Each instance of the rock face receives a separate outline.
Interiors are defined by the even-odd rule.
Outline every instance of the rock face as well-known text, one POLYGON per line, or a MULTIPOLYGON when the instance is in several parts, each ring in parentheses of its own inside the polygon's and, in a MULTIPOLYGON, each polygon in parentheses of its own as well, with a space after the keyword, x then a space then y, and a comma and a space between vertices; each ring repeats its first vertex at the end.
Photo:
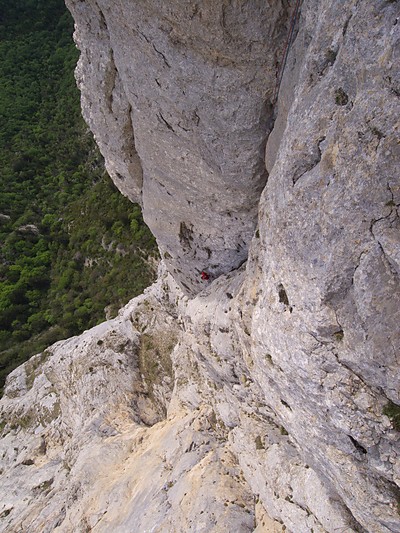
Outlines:
POLYGON ((308 533, 345 532, 394 533, 400 531, 399 389, 400 255, 399 218, 400 182, 396 166, 400 153, 398 125, 399 91, 399 3, 382 0, 348 1, 304 0, 296 23, 277 102, 273 102, 275 83, 294 9, 285 2, 194 2, 120 1, 116 3, 67 1, 77 23, 77 40, 82 52, 78 73, 84 113, 106 158, 108 169, 123 193, 141 199, 145 217, 157 237, 165 259, 158 282, 120 312, 119 317, 73 339, 60 342, 11 373, 1 405, 1 440, 0 527, 2 531, 275 532, 308 533), (205 268, 213 277, 201 285, 198 274, 205 268))
POLYGON ((264 163, 264 148, 272 122, 272 102, 278 58, 287 30, 288 2, 281 0, 269 3, 259 0, 231 2, 133 1, 114 2, 91 0, 85 2, 66 2, 77 22, 75 38, 82 52, 78 69, 78 81, 82 93, 83 113, 95 134, 110 174, 125 195, 142 204, 145 220, 156 237, 169 269, 185 292, 191 296, 202 289, 201 271, 205 270, 214 277, 238 267, 246 258, 256 224, 258 201, 268 176, 264 163))

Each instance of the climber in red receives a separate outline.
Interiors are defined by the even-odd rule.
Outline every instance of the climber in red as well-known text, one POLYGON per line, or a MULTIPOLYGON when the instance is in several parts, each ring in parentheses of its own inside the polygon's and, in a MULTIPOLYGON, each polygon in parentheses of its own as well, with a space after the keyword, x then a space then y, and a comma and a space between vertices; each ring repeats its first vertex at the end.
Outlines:
POLYGON ((204 280, 209 280, 209 274, 207 272, 203 271, 201 273, 201 279, 204 280))

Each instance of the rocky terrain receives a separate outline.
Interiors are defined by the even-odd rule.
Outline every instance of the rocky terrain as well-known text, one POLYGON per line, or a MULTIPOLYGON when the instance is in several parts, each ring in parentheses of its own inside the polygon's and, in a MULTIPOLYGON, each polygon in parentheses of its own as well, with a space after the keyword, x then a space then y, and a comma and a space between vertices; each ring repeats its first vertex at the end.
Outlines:
POLYGON ((397 164, 399 157, 399 2, 384 0, 233 1, 214 2, 141 0, 95 1, 66 0, 76 22, 76 40, 82 54, 77 71, 84 116, 94 132, 111 176, 124 194, 142 203, 144 218, 156 236, 163 258, 157 283, 121 310, 119 316, 77 337, 57 343, 10 374, 0 410, 1 438, 0 531, 121 532, 199 532, 384 533, 400 531, 399 389, 400 255, 399 219, 400 185, 397 164))

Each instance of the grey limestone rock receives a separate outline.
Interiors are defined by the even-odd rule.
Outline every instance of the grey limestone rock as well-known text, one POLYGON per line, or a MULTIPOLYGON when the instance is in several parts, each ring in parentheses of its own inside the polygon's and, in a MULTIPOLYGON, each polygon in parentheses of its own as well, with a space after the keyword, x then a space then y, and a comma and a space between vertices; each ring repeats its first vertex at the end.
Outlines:
POLYGON ((266 153, 272 170, 260 202, 260 242, 253 244, 262 273, 259 296, 253 312, 252 337, 257 379, 290 435, 297 441, 304 459, 331 482, 360 525, 368 531, 397 531, 400 527, 397 507, 399 436, 381 413, 389 399, 399 405, 400 290, 397 256, 399 248, 398 219, 399 178, 394 161, 399 155, 398 119, 399 97, 394 87, 398 72, 399 47, 398 6, 395 2, 303 2, 298 37, 291 51, 281 90, 284 103, 290 96, 291 106, 284 105, 266 153))
POLYGON ((174 292, 179 295, 175 285, 161 280, 121 310, 119 316, 76 337, 58 343, 21 366, 10 375, 0 409, 1 428, 0 451, 0 531, 59 532, 95 531, 142 532, 149 531, 200 532, 252 531, 254 527, 253 495, 226 438, 226 430, 209 403, 199 395, 195 406, 187 404, 171 391, 180 387, 174 373, 171 357, 187 368, 182 350, 174 355, 181 332, 168 298, 174 292))
POLYGON ((120 0, 116 2, 67 0, 76 21, 76 40, 82 52, 77 74, 82 93, 83 112, 98 141, 113 179, 128 198, 139 200, 164 256, 157 283, 120 312, 119 317, 39 354, 10 375, 0 409, 2 436, 0 443, 0 531, 108 531, 301 533, 398 533, 400 529, 399 498, 400 477, 399 388, 400 301, 399 176, 399 3, 387 0, 305 0, 294 3, 275 1, 169 2, 120 0), (286 48, 288 55, 277 102, 274 101, 275 79, 286 48), (290 26, 294 30, 291 47, 284 47, 290 26), (209 280, 198 279, 203 268, 212 274, 209 280), (297 21, 292 18, 296 6, 300 8, 297 21))
POLYGON ((204 287, 200 274, 204 269, 214 278, 239 266, 247 258, 248 246, 255 229, 259 196, 267 178, 263 154, 273 115, 272 102, 279 51, 285 38, 288 9, 287 1, 266 2, 259 0, 231 2, 131 1, 108 2, 101 0, 78 1, 68 0, 67 4, 76 19, 75 39, 82 52, 77 73, 82 96, 83 113, 94 132, 112 178, 124 194, 143 205, 144 218, 156 237, 169 270, 187 294, 193 295, 204 287))

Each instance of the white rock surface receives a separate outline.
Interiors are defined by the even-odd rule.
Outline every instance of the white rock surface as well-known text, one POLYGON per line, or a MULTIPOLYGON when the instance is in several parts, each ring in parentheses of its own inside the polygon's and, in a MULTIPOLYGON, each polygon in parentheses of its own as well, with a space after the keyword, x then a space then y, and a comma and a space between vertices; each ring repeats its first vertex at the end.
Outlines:
POLYGON ((168 314, 157 299, 162 292, 160 283, 122 309, 119 317, 71 339, 57 343, 47 351, 33 358, 10 375, 5 395, 1 405, 2 435, 0 452, 1 462, 0 531, 78 532, 90 530, 107 532, 111 529, 122 532, 141 531, 216 531, 252 531, 254 527, 253 495, 244 479, 236 459, 220 428, 212 407, 203 401, 195 409, 176 401, 169 404, 174 383, 173 372, 168 375, 170 353, 175 349, 179 334, 175 319, 168 314), (159 408, 171 405, 168 413, 159 408), (140 364, 144 354, 147 362, 140 364))
POLYGON ((398 426, 385 413, 388 405, 399 407, 399 225, 400 185, 397 165, 399 153, 399 5, 386 0, 303 0, 276 107, 264 113, 274 89, 275 61, 281 58, 292 10, 285 1, 201 3, 121 0, 115 3, 67 0, 77 22, 77 39, 82 52, 78 75, 83 95, 83 108, 117 184, 131 198, 141 196, 145 217, 157 236, 169 273, 160 270, 159 282, 121 311, 119 317, 72 339, 58 343, 11 373, 0 409, 2 436, 0 443, 0 531, 186 532, 395 533, 400 532, 399 497, 400 471, 398 426), (265 179, 260 162, 272 113, 276 119, 265 150, 269 181, 259 197, 265 179), (216 261, 215 278, 201 285, 197 275, 207 260, 216 261), (259 212, 256 234, 250 243, 257 207, 259 212), (204 220, 210 227, 210 238, 204 238, 204 220), (236 268, 250 250, 247 264, 236 268), (228 211, 239 219, 229 224, 228 211), (231 252, 243 240, 241 251, 231 252))

